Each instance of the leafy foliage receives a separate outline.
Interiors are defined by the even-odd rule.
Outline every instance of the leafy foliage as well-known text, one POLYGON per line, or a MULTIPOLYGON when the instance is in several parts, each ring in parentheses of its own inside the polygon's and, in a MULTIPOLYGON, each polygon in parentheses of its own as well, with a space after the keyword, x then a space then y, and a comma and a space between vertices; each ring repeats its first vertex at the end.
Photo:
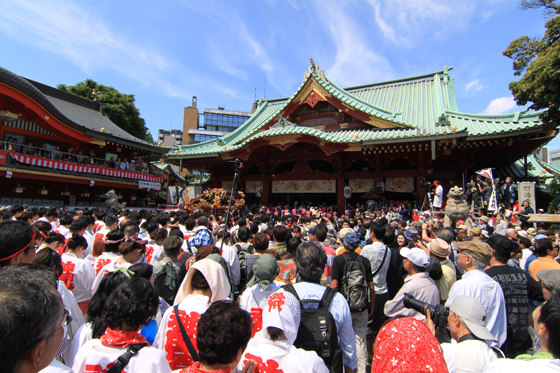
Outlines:
POLYGON ((146 127, 144 119, 140 117, 140 112, 134 103, 135 99, 133 94, 122 94, 113 87, 102 85, 90 79, 86 79, 85 81, 69 86, 62 84, 57 85, 57 89, 67 92, 92 100, 94 99, 92 90, 100 93, 95 101, 106 104, 105 111, 110 120, 123 130, 140 139, 152 143, 154 142, 151 134, 146 127))
POLYGON ((526 9, 544 8, 545 16, 552 17, 546 23, 546 32, 542 38, 531 38, 527 36, 520 37, 512 42, 503 54, 513 60, 513 69, 516 76, 524 75, 520 80, 511 82, 509 86, 518 105, 524 105, 531 103, 529 108, 536 110, 549 109, 542 115, 542 119, 545 123, 554 121, 558 122, 560 116, 560 0, 522 0, 519 7, 526 9))
POLYGON ((548 213, 554 213, 557 211, 557 207, 560 203, 560 183, 559 183, 557 178, 554 178, 547 187, 547 190, 550 196, 553 198, 549 205, 548 209, 548 213))

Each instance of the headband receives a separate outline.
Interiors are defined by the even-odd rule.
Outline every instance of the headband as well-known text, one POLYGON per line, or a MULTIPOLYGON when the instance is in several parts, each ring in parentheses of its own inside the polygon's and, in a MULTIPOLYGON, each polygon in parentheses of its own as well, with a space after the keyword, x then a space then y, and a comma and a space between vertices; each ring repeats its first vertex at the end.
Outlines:
POLYGON ((38 230, 41 236, 45 239, 47 239, 47 237, 42 231, 38 230))
POLYGON ((9 256, 4 258, 0 258, 1 261, 7 260, 12 258, 16 256, 28 248, 35 239, 36 234, 34 230, 32 233, 32 237, 29 243, 21 249, 9 256))
POLYGON ((106 240, 104 240, 106 244, 114 244, 124 241, 126 236, 123 236, 121 239, 117 240, 108 240, 106 236, 105 239, 106 240))

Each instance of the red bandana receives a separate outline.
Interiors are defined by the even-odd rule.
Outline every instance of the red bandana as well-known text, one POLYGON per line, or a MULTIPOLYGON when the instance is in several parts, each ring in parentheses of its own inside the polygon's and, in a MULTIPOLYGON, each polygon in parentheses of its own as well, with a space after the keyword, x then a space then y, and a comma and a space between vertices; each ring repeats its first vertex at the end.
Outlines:
MULTIPOLYGON (((180 373, 204 373, 208 371, 202 370, 200 369, 201 363, 202 362, 194 362, 193 364, 188 367, 181 370, 180 373)), ((227 368, 227 369, 214 370, 213 373, 231 373, 232 369, 227 368)))
POLYGON ((105 334, 100 338, 102 345, 110 347, 127 347, 134 344, 145 344, 149 345, 146 340, 144 336, 137 332, 129 331, 125 332, 119 331, 115 331, 107 327, 105 334))

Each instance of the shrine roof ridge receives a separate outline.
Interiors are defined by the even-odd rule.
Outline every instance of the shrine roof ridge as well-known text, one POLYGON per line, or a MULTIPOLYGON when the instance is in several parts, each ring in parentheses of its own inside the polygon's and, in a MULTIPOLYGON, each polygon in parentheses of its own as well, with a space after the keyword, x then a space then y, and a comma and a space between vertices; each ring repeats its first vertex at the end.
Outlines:
POLYGON ((339 143, 358 143, 364 145, 370 145, 379 142, 412 140, 417 141, 464 137, 469 140, 479 137, 495 137, 502 133, 520 133, 541 128, 543 124, 539 117, 542 112, 528 112, 524 110, 509 114, 494 115, 463 113, 458 110, 456 101, 454 80, 448 73, 452 67, 433 73, 342 89, 325 76, 323 70, 311 60, 312 65, 305 72, 303 81, 291 97, 258 100, 256 110, 247 121, 233 132, 217 139, 198 144, 176 146, 179 154, 169 153, 169 157, 185 157, 206 154, 221 154, 240 149, 252 141, 261 138, 293 134, 310 135, 322 140, 339 143), (288 121, 280 129, 266 128, 271 122, 282 120, 284 111, 300 93, 311 78, 342 104, 369 115, 395 124, 393 128, 373 127, 366 129, 347 128, 326 131, 310 127, 300 126, 288 121))

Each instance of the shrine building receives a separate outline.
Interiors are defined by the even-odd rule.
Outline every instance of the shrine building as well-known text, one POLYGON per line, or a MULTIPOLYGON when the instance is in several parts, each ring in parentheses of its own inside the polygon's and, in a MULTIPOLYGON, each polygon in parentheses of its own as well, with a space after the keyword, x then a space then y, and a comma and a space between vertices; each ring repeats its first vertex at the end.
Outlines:
POLYGON ((148 159, 155 156, 159 158, 169 150, 134 137, 123 130, 110 120, 104 112, 104 104, 86 99, 19 76, 0 67, 0 179, 0 205, 13 205, 17 204, 41 206, 101 206, 104 202, 104 193, 114 188, 120 202, 126 202, 127 206, 140 207, 167 201, 159 195, 165 188, 171 174, 166 169, 150 163, 148 159), (130 166, 124 171, 116 162, 126 160, 130 166))
POLYGON ((253 202, 267 204, 308 201, 315 204, 333 204, 342 212, 346 203, 365 202, 360 197, 367 193, 376 193, 390 200, 401 201, 424 198, 423 179, 441 181, 445 189, 468 182, 477 170, 488 167, 504 169, 532 153, 557 135, 556 123, 543 125, 537 112, 522 111, 501 115, 486 115, 460 112, 456 99, 454 80, 448 68, 429 74, 396 80, 344 88, 329 80, 322 69, 311 60, 311 65, 304 74, 302 83, 290 98, 259 100, 252 116, 234 132, 213 140, 191 145, 177 145, 168 152, 167 159, 183 168, 211 173, 211 187, 230 188, 233 175, 231 160, 238 158, 244 162, 238 188, 247 194, 247 204, 253 202), (351 186, 351 195, 346 199, 343 192, 346 186, 351 186), (254 192, 263 190, 259 198, 254 192))

